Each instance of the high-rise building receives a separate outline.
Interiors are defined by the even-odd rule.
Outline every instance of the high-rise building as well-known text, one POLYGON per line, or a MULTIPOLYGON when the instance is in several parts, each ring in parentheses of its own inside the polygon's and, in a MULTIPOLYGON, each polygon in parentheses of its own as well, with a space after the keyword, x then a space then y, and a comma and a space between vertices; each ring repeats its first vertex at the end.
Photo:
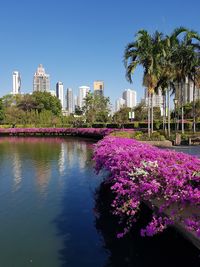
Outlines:
MULTIPOLYGON (((158 89, 158 92, 153 94, 152 100, 153 102, 153 107, 160 107, 162 110, 163 106, 163 97, 161 89, 158 89)), ((149 96, 148 98, 148 90, 146 87, 145 92, 145 103, 148 107, 149 96)), ((151 100, 150 98, 150 102, 151 104, 151 100)))
POLYGON ((48 92, 50 91, 50 80, 49 75, 45 73, 45 69, 43 67, 41 63, 37 69, 36 73, 34 74, 33 85, 33 91, 48 92))
POLYGON ((115 103, 115 112, 119 111, 121 108, 125 107, 125 103, 126 101, 122 98, 118 98, 115 103))
POLYGON ((74 111, 74 105, 73 96, 73 92, 71 88, 67 88, 66 99, 66 109, 69 114, 73 113, 74 111))
POLYGON ((56 91, 54 90, 49 90, 49 92, 52 96, 56 97, 56 91))
POLYGON ((102 95, 103 97, 104 93, 104 82, 102 81, 94 81, 94 95, 102 95))
POLYGON ((79 93, 78 100, 79 104, 78 102, 80 108, 82 108, 84 106, 85 100, 85 99, 87 95, 90 91, 90 87, 86 86, 80 86, 79 89, 79 93))
POLYGON ((130 89, 126 89, 123 93, 123 98, 125 101, 125 106, 128 107, 132 108, 136 106, 137 104, 137 96, 136 91, 130 89))
MULTIPOLYGON (((175 85, 175 97, 178 101, 178 103, 182 103, 184 104, 191 103, 193 100, 193 94, 194 86, 192 81, 186 77, 186 78, 185 82, 181 85, 181 83, 178 84, 177 82, 175 85)), ((199 89, 196 85, 195 90, 195 100, 199 100, 200 98, 200 87, 199 89)))
POLYGON ((20 73, 18 71, 14 71, 12 75, 13 85, 12 90, 12 94, 18 94, 20 93, 21 85, 21 80, 20 73))
POLYGON ((59 99, 61 103, 62 109, 64 109, 64 88, 63 83, 59 81, 59 82, 56 83, 56 95, 58 99, 59 99))
POLYGON ((74 95, 74 107, 75 109, 78 105, 79 106, 78 100, 78 96, 74 95))

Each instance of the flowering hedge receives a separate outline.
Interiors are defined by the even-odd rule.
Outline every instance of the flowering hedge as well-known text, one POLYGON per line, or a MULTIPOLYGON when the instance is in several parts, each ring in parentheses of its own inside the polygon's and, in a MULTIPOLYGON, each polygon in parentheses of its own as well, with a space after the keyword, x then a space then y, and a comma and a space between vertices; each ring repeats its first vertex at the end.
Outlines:
POLYGON ((114 193, 114 199, 112 205, 113 214, 117 215, 121 224, 124 225, 122 232, 118 233, 119 238, 128 232, 136 220, 136 216, 140 208, 142 201, 150 205, 153 211, 152 219, 145 229, 141 229, 141 236, 151 236, 164 230, 167 226, 178 222, 184 225, 188 229, 195 232, 200 237, 200 161, 198 158, 170 150, 162 150, 132 139, 111 137, 106 137, 97 143, 94 150, 95 167, 98 172, 103 169, 109 171, 109 177, 107 181, 110 183, 112 192, 114 193))
POLYGON ((0 128, 0 134, 15 135, 62 135, 77 135, 81 136, 98 137, 103 137, 109 134, 115 130, 116 129, 98 128, 10 128, 6 129, 0 128))

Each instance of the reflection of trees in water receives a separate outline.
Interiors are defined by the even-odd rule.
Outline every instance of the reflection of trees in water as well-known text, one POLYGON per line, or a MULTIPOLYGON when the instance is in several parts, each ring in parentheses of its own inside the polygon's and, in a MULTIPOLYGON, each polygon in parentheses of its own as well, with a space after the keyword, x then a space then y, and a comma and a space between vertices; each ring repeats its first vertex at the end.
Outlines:
POLYGON ((109 253, 109 257, 105 267, 152 267, 150 266, 159 267, 189 267, 187 266, 196 267, 200 267, 200 251, 198 250, 173 229, 167 229, 165 232, 153 237, 141 237, 138 230, 147 222, 152 212, 146 207, 141 207, 141 215, 133 231, 123 238, 119 239, 116 238, 116 234, 119 229, 119 226, 116 217, 110 213, 110 207, 112 200, 111 191, 110 193, 109 184, 103 182, 96 194, 96 205, 95 209, 97 213, 96 220, 96 227, 103 237, 104 247, 109 253))

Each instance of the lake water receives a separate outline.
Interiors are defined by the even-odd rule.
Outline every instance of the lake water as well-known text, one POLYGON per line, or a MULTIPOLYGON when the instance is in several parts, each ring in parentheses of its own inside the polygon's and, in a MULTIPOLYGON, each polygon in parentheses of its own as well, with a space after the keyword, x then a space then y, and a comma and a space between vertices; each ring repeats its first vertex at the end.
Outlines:
POLYGON ((95 175, 91 158, 93 141, 75 138, 8 138, 0 138, 0 267, 25 267, 29 266, 40 267, 124 267, 138 267, 152 266, 157 267, 170 266, 189 266, 193 267, 200 266, 199 253, 194 247, 176 233, 170 230, 163 234, 152 239, 129 235, 125 239, 116 240, 116 225, 115 221, 108 211, 108 197, 105 192, 100 192, 102 188, 101 182, 103 178, 95 175), (95 217, 97 207, 100 213, 95 217))

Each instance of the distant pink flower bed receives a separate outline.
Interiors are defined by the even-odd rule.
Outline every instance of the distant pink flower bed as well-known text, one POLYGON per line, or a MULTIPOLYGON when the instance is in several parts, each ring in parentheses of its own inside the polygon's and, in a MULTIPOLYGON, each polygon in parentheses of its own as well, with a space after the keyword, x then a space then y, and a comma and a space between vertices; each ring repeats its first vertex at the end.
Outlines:
POLYGON ((112 137, 106 137, 95 145, 94 153, 94 157, 97 173, 101 170, 105 170, 109 172, 108 182, 114 195, 114 200, 112 204, 112 212, 119 217, 119 222, 125 225, 124 229, 117 235, 120 237, 127 233, 133 226, 142 202, 149 204, 153 211, 152 219, 145 229, 141 229, 141 235, 151 236, 164 230, 167 226, 178 222, 184 225, 188 229, 200 236, 200 160, 192 156, 170 150, 162 150, 132 139, 112 137), (186 209, 193 212, 184 212, 186 209))
POLYGON ((103 137, 109 134, 115 130, 116 129, 98 128, 10 128, 6 129, 0 128, 0 133, 8 134, 12 135, 25 134, 51 134, 66 135, 70 134, 69 135, 94 136, 98 136, 103 137))

